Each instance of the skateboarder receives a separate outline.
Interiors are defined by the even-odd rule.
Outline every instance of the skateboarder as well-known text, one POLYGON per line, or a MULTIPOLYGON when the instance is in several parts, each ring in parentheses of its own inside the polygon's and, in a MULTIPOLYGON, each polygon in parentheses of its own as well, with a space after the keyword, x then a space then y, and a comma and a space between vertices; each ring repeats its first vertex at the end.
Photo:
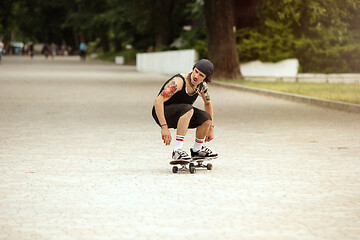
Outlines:
POLYGON ((165 82, 154 102, 152 114, 156 122, 161 128, 161 133, 164 144, 169 145, 172 139, 169 128, 177 129, 176 136, 176 140, 172 155, 173 160, 189 160, 192 158, 215 158, 218 154, 208 148, 203 146, 204 141, 211 141, 214 137, 213 109, 207 85, 211 80, 211 75, 214 69, 213 65, 208 59, 202 59, 195 64, 191 73, 185 73, 177 74, 165 82), (190 148, 191 158, 187 152, 183 150, 183 142, 188 128, 196 128, 196 136, 193 148, 190 148), (204 102, 204 111, 193 106, 193 104, 200 94, 204 102))

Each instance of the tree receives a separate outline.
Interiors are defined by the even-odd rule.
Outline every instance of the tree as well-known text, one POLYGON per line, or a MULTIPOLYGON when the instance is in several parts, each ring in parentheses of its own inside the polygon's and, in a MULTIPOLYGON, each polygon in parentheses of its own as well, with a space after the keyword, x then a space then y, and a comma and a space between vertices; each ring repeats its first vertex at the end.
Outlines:
POLYGON ((186 23, 187 19, 185 13, 185 6, 189 3, 193 2, 195 0, 137 0, 139 1, 134 1, 136 6, 135 10, 133 12, 133 22, 137 27, 137 31, 134 35, 140 35, 151 36, 152 40, 152 45, 155 45, 155 48, 159 50, 170 45, 173 40, 179 36, 182 28, 186 23))
POLYGON ((263 0, 245 0, 237 1, 239 0, 234 0, 234 14, 235 26, 238 28, 252 27, 256 27, 256 26, 258 22, 256 18, 256 12, 257 8, 259 5, 263 0))
POLYGON ((234 31, 234 27, 233 0, 204 0, 204 11, 206 24, 208 44, 208 58, 213 62, 215 69, 214 76, 224 78, 231 79, 242 78, 239 66, 239 59, 236 46, 234 31))
POLYGON ((360 34, 359 18, 360 14, 360 1, 346 0, 339 1, 335 0, 268 0, 260 2, 256 10, 257 16, 255 26, 247 26, 238 30, 238 51, 241 56, 241 60, 249 61, 254 60, 258 60, 275 62, 288 58, 296 58, 299 60, 302 72, 322 72, 326 73, 345 72, 360 72, 360 46, 359 42, 360 34))

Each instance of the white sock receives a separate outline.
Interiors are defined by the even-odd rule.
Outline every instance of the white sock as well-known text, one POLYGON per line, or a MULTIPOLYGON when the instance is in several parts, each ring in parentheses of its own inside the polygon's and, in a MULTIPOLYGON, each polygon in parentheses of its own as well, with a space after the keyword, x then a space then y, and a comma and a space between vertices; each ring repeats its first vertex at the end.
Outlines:
POLYGON ((174 148, 174 152, 175 151, 179 149, 182 149, 183 148, 183 144, 185 136, 177 135, 176 136, 176 140, 174 148))
POLYGON ((202 146, 204 142, 204 139, 201 139, 195 138, 195 142, 194 144, 193 151, 196 152, 200 150, 201 150, 202 146))

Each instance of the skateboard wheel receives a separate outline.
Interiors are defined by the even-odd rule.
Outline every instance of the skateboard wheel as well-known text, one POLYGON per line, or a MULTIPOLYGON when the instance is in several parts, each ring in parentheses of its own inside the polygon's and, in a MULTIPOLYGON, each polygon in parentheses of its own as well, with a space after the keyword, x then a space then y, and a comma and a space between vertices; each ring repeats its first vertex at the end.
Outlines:
POLYGON ((212 168, 212 164, 208 163, 210 164, 207 164, 206 168, 207 166, 207 170, 211 170, 212 168))
POLYGON ((191 174, 195 173, 196 171, 195 167, 193 163, 190 163, 189 166, 189 170, 191 174))
POLYGON ((175 165, 172 169, 173 174, 174 173, 177 173, 178 171, 178 167, 176 166, 175 165))

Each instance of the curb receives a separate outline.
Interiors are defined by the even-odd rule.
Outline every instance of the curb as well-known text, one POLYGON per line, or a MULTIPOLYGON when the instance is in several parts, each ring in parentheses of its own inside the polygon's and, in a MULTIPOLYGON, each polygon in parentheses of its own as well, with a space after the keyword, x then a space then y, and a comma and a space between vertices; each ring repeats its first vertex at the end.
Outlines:
POLYGON ((360 104, 356 104, 348 103, 337 101, 327 100, 311 97, 296 94, 286 93, 277 91, 255 88, 251 87, 247 87, 235 84, 227 83, 216 81, 212 81, 211 84, 217 86, 227 88, 244 91, 264 95, 279 98, 296 102, 304 103, 338 110, 355 113, 360 113, 360 104))

